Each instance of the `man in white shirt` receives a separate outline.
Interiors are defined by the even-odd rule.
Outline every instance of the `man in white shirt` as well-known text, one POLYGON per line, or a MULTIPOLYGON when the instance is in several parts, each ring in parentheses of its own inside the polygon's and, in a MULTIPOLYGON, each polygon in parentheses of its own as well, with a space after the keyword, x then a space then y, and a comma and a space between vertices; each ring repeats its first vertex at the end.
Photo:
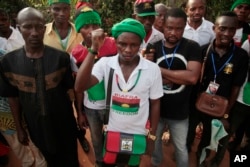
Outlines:
MULTIPOLYGON (((184 32, 183 37, 196 41, 201 46, 202 46, 211 42, 215 37, 213 29, 214 24, 211 22, 204 19, 206 4, 205 5, 205 0, 188 0, 184 5, 185 11, 187 15, 187 23, 184 32)), ((200 121, 198 116, 194 105, 191 105, 189 117, 189 128, 187 142, 188 151, 190 152, 191 151, 191 147, 195 137, 196 131, 196 127, 199 123, 200 121)), ((193 87, 192 94, 190 100, 191 100, 190 104, 195 104, 194 100, 196 99, 197 92, 196 94, 197 85, 196 87, 193 87)))
POLYGON ((195 41, 199 43, 200 46, 204 45, 210 42, 214 39, 213 24, 213 23, 205 19, 204 20, 205 9, 206 7, 205 0, 188 0, 185 5, 185 11, 188 17, 187 23, 185 29, 183 36, 184 37, 195 41))
MULTIPOLYGON (((107 127, 108 132, 109 131, 145 135, 147 134, 146 126, 147 120, 150 120, 149 134, 147 142, 146 153, 150 155, 152 154, 154 147, 155 134, 160 112, 160 98, 163 94, 162 81, 160 70, 156 64, 141 57, 138 53, 142 42, 146 34, 141 23, 131 18, 127 18, 121 22, 114 25, 112 29, 112 34, 116 41, 118 53, 116 56, 108 57, 104 57, 94 64, 94 59, 99 50, 104 38, 104 33, 102 29, 99 29, 92 31, 92 45, 84 61, 80 67, 76 77, 75 90, 80 93, 99 83, 103 79, 106 93, 108 92, 107 86, 108 82, 112 83, 110 101, 110 108, 109 119, 107 127), (109 81, 110 68, 114 69, 113 79, 109 81)), ((119 160, 123 160, 125 164, 128 164, 127 159, 119 158, 118 163, 122 163, 119 160)), ((134 165, 138 165, 138 161, 137 163, 134 165)))
POLYGON ((10 26, 10 19, 8 15, 4 10, 0 9, 0 49, 5 51, 8 52, 18 48, 24 45, 24 41, 19 31, 16 29, 10 26))

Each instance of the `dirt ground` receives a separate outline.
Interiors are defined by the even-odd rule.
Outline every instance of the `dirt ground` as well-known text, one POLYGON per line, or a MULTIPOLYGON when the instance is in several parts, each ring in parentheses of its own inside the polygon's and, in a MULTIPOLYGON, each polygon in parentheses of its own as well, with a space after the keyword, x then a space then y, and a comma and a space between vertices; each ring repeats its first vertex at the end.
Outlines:
MULTIPOLYGON (((92 146, 91 147, 90 152, 87 154, 83 151, 79 143, 78 144, 78 149, 79 157, 80 167, 94 167, 95 158, 92 146)), ((171 143, 167 145, 163 145, 164 157, 164 159, 160 167, 176 167, 175 161, 174 158, 174 149, 172 144, 171 143)), ((198 142, 199 144, 199 139, 196 139, 193 146, 192 151, 189 155, 189 167, 197 167, 196 162, 197 161, 196 158, 195 153, 197 148, 198 142)), ((20 162, 17 158, 13 153, 14 152, 10 152, 9 157, 9 163, 7 167, 21 167, 20 162)), ((142 160, 140 166, 141 167, 149 167, 150 162, 150 158, 147 156, 142 156, 142 160)), ((220 166, 221 167, 229 167, 229 154, 230 153, 226 152, 225 156, 220 166)), ((91 143, 91 139, 90 134, 88 129, 87 132, 86 136, 89 142, 91 143)))

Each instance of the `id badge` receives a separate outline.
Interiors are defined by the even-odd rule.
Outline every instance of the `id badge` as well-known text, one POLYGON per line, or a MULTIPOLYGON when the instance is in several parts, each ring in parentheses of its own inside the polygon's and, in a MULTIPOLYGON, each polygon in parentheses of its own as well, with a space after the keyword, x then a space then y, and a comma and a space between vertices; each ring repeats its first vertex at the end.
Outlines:
POLYGON ((219 87, 219 84, 211 81, 209 84, 207 89, 206 92, 210 94, 216 94, 217 91, 219 87))

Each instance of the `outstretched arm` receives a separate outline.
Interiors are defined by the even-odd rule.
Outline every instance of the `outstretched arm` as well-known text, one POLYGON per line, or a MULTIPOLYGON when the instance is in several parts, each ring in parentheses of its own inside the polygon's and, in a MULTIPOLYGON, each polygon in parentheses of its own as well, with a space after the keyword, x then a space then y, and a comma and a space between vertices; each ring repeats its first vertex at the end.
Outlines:
POLYGON ((95 56, 96 56, 99 49, 102 45, 105 37, 104 32, 102 29, 99 29, 92 31, 91 36, 92 34, 92 45, 87 56, 84 61, 81 65, 77 74, 75 84, 75 91, 79 93, 83 92, 84 91, 93 86, 99 82, 97 78, 90 73, 92 73, 92 69, 95 61, 95 56))

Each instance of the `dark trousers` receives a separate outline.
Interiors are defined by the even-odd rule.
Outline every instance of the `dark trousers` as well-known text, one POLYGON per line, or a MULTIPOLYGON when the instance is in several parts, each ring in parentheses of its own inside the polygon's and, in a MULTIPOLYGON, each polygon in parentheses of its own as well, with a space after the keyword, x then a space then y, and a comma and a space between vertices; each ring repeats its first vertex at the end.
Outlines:
MULTIPOLYGON (((200 112, 200 121, 202 122, 203 126, 203 131, 202 136, 200 142, 198 146, 197 155, 200 155, 203 148, 204 148, 210 145, 211 135, 212 130, 211 125, 212 120, 215 119, 219 119, 214 117, 204 114, 200 112)), ((223 137, 219 142, 218 149, 215 156, 212 160, 212 163, 216 166, 218 166, 224 157, 224 155, 226 151, 228 146, 229 136, 228 134, 227 136, 223 137)))
POLYGON ((80 127, 77 131, 77 137, 79 141, 83 141, 85 138, 86 130, 84 129, 80 129, 80 127))
POLYGON ((191 150, 191 148, 195 138, 196 134, 196 129, 197 125, 201 122, 201 115, 199 111, 195 108, 194 103, 193 106, 191 106, 189 117, 189 125, 187 139, 187 146, 189 153, 191 150))
POLYGON ((246 137, 249 138, 250 138, 250 106, 248 106, 239 102, 236 102, 233 107, 230 114, 230 126, 231 124, 230 131, 230 135, 231 135, 235 134, 236 136, 233 142, 235 146, 239 145, 241 142, 244 134, 245 132, 246 137))
POLYGON ((197 85, 193 86, 192 91, 190 97, 190 106, 189 121, 189 125, 187 137, 187 148, 190 153, 191 149, 191 148, 195 138, 196 133, 196 129, 197 125, 201 122, 201 117, 200 112, 196 109, 195 105, 198 93, 199 87, 198 83, 197 85))

